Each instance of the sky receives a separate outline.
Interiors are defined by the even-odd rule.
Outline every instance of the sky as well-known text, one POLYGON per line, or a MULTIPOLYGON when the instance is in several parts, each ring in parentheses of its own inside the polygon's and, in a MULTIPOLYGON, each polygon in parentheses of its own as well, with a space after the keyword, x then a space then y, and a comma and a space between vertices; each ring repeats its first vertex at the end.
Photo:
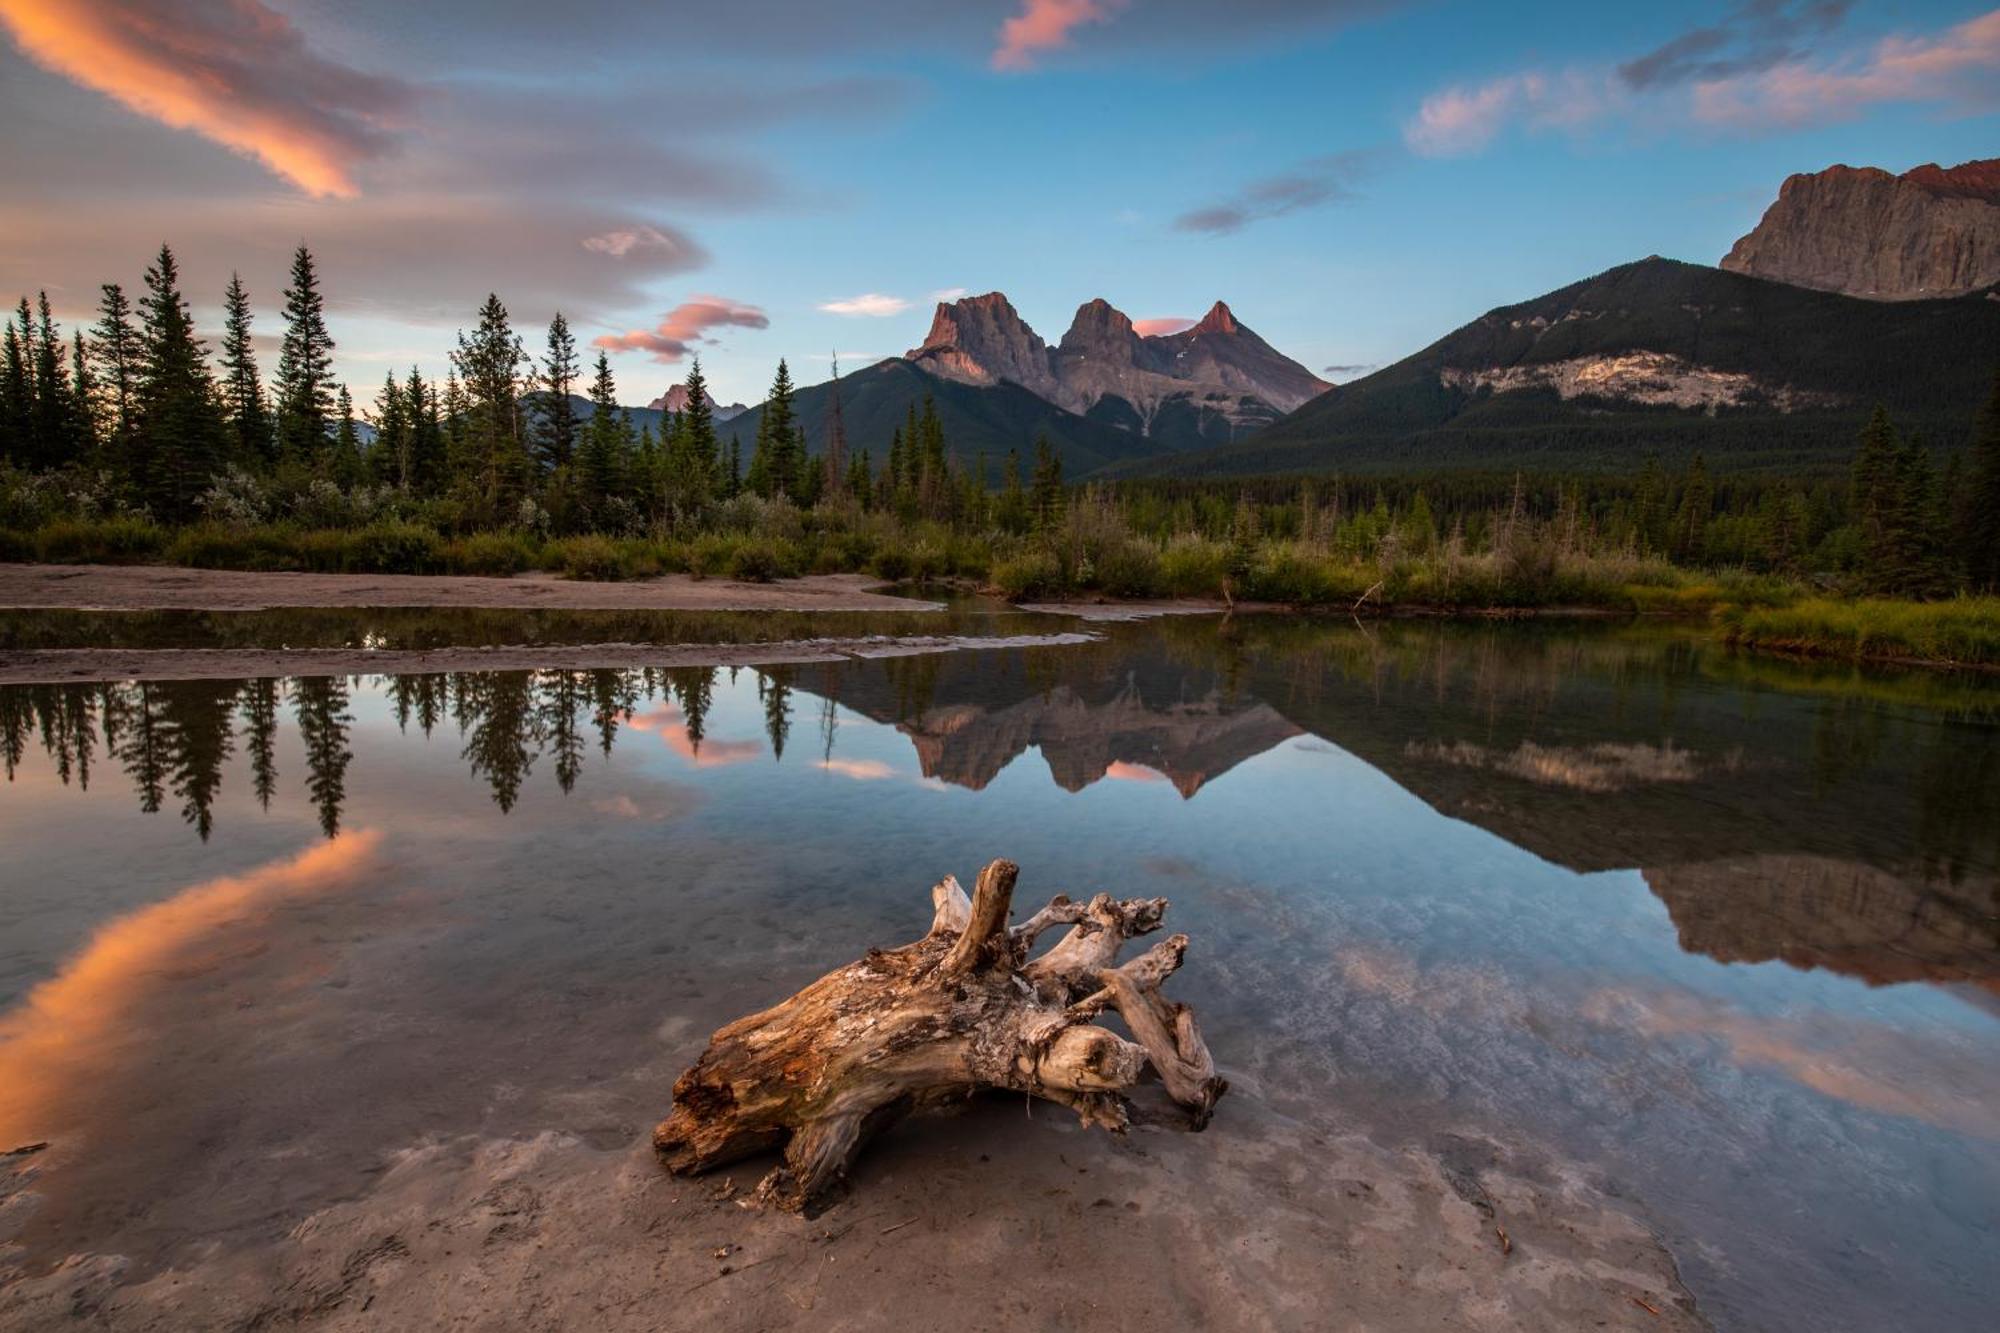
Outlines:
POLYGON ((1403 357, 1481 313, 1650 254, 1712 264, 1756 221, 1787 175, 1841 162, 1895 170, 2000 155, 2000 7, 1934 0, 1726 0, 1678 5, 1337 0, 852 0, 839 4, 498 0, 0 0, 0 296, 45 289, 62 320, 87 319, 104 281, 134 287, 161 242, 174 245, 200 327, 213 334, 232 270, 250 287, 267 374, 273 369, 287 259, 302 240, 320 260, 340 374, 365 406, 389 369, 442 374, 455 333, 497 291, 533 352, 557 309, 585 344, 605 347, 626 403, 658 397, 698 355, 720 401, 759 401, 781 356, 805 384, 922 344, 936 300, 999 289, 1053 343, 1081 303, 1100 295, 1154 332, 1197 318, 1218 298, 1279 349, 1336 382, 1403 357))

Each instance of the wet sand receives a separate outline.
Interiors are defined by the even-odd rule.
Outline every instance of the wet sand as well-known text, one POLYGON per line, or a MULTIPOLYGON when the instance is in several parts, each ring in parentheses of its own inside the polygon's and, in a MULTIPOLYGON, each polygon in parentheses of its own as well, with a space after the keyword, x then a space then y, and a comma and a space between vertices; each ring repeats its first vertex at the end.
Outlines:
POLYGON ((874 636, 731 644, 604 644, 561 646, 454 647, 417 650, 379 649, 45 649, 0 651, 0 685, 80 683, 105 681, 233 679, 242 677, 428 673, 445 671, 588 670, 651 668, 734 667, 813 663, 949 652, 1085 644, 1094 636, 1078 633, 994 637, 952 636, 874 636))
POLYGON ((575 581, 542 574, 501 577, 326 574, 205 570, 166 566, 115 566, 0 563, 0 609, 161 610, 233 611, 294 607, 462 607, 509 609, 718 611, 902 611, 937 609, 935 605, 879 593, 883 581, 861 574, 817 575, 762 584, 672 574, 653 579, 618 583, 575 581))

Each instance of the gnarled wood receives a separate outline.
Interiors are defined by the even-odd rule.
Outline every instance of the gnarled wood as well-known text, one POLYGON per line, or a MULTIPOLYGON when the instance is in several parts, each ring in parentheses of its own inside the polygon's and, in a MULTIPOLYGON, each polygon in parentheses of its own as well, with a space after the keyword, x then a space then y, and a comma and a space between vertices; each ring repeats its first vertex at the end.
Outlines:
POLYGON ((1060 895, 1017 926, 1007 924, 1018 866, 998 859, 983 870, 970 899, 950 875, 932 889, 933 922, 925 937, 895 950, 875 949, 777 1005, 717 1030, 699 1060, 676 1080, 671 1114, 655 1129, 654 1145, 668 1169, 699 1173, 782 1145, 784 1161, 758 1187, 757 1198, 780 1207, 805 1211, 838 1181, 868 1138, 906 1114, 990 1088, 1023 1092, 1068 1106, 1087 1124, 1121 1132, 1127 1124, 1126 1097, 1149 1063, 1200 1129, 1225 1090, 1189 1009, 1160 996, 1160 985, 1182 964, 1188 937, 1174 935, 1121 967, 1114 964, 1125 940, 1157 930, 1168 903, 1163 899, 1116 900, 1102 893, 1083 905, 1060 895), (1042 932, 1064 924, 1071 928, 1049 951, 1030 961, 1026 956, 1042 932), (1135 1041, 1092 1022, 1107 1011, 1118 1012, 1135 1041))

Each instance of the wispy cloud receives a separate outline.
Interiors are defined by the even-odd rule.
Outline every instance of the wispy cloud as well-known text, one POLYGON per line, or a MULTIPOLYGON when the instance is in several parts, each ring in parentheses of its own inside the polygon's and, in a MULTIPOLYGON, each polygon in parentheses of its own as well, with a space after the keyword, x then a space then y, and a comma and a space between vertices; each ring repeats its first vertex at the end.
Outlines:
POLYGON ((1763 69, 1797 58, 1806 43, 1825 37, 1841 25, 1852 7, 1852 0, 1744 0, 1719 23, 1691 28, 1646 54, 1617 66, 1619 76, 1635 89, 1732 76, 1763 69))
POLYGON ((1687 30, 1652 50, 1614 66, 1509 72, 1483 82, 1450 86, 1429 95, 1404 127, 1404 143, 1417 154, 1442 158, 1479 152, 1513 126, 1576 131, 1624 117, 1751 133, 1839 122, 1883 103, 1928 104, 1968 114, 2000 107, 2000 8, 1932 34, 1900 34, 1830 55, 1817 50, 1839 31, 1852 4, 1847 0, 1746 0, 1719 23, 1687 30))
POLYGON ((1020 71, 1032 68, 1036 58, 1049 51, 1068 47, 1073 31, 1083 25, 1107 23, 1125 0, 1022 0, 1021 11, 1001 24, 998 44, 991 56, 991 65, 995 70, 1020 71))
POLYGON ((1358 375, 1372 370, 1377 367, 1372 364, 1336 364, 1323 367, 1322 374, 1330 378, 1345 378, 1358 375))
POLYGON ((1163 336, 1180 332, 1192 327, 1198 320, 1187 317, 1153 317, 1133 320, 1133 329, 1143 337, 1163 336))
POLYGON ((764 311, 758 307, 715 296, 696 296, 666 313, 654 328, 602 335, 593 340, 593 345, 615 352, 638 350, 649 352, 656 361, 669 364, 683 359, 696 343, 715 344, 717 340, 706 335, 708 329, 720 327, 768 328, 770 322, 764 311))
POLYGON ((0 0, 0 19, 23 52, 38 63, 165 125, 194 132, 260 162, 311 196, 350 197, 360 193, 354 169, 392 149, 395 131, 416 99, 411 84, 354 69, 315 53, 288 19, 257 0, 0 0))
POLYGON ((1380 157, 1376 151, 1364 149, 1346 151, 1312 158, 1291 171, 1254 181, 1230 199, 1181 214, 1174 221, 1175 230, 1211 235, 1226 235, 1241 230, 1252 222, 1357 197, 1356 185, 1374 170, 1380 157))
POLYGON ((963 286, 954 286, 937 290, 930 293, 930 300, 938 302, 954 302, 968 295, 969 289, 963 286))
POLYGON ((1825 63, 1790 61, 1754 72, 1695 83, 1693 113, 1703 123, 1753 130, 1773 125, 1791 127, 1832 123, 1857 117, 1873 105, 1885 103, 1927 103, 1969 113, 2000 107, 2000 8, 1931 36, 1891 36, 1849 59, 1825 63))
POLYGON ((891 317, 902 313, 910 308, 911 302, 905 298, 870 292, 854 297, 822 303, 817 308, 823 312, 850 317, 891 317))

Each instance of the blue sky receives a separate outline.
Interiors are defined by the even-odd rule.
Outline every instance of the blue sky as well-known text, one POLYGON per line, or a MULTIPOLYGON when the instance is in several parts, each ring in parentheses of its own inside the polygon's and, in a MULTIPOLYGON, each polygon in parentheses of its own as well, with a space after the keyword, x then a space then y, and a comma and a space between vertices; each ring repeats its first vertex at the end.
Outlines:
POLYGON ((532 346, 557 305, 586 340, 607 336, 627 402, 660 394, 698 350, 720 398, 756 400, 780 355, 815 382, 835 348, 849 367, 920 343, 938 292, 1003 290, 1051 342, 1081 302, 1101 295, 1137 319, 1196 318, 1217 298, 1281 349, 1336 380, 1405 355, 1481 312, 1651 253, 1712 264, 1757 218, 1787 174, 1840 162, 1892 169, 2000 155, 2000 11, 1987 4, 1756 0, 1680 5, 1370 3, 1365 0, 995 0, 922 10, 888 0, 854 0, 835 11, 748 0, 730 6, 446 0, 419 9, 383 0, 0 0, 10 47, 0 58, 0 168, 13 183, 0 205, 4 294, 44 287, 68 317, 87 312, 100 281, 133 283, 161 239, 175 243, 205 324, 232 267, 251 285, 264 334, 275 334, 285 252, 306 238, 325 266, 341 371, 364 401, 390 365, 442 370, 451 335, 492 288, 508 301, 532 346))

